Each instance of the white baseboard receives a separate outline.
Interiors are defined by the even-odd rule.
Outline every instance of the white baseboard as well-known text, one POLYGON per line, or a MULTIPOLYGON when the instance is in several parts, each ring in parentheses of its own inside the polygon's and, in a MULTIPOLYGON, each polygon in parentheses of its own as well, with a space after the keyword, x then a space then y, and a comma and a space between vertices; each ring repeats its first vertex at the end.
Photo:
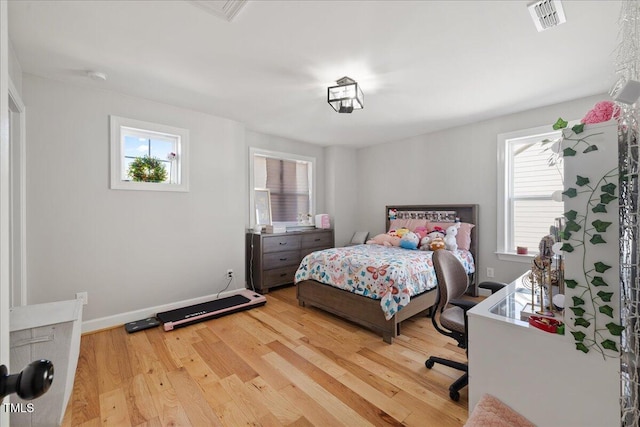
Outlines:
POLYGON ((127 312, 105 317, 84 321, 82 323, 82 333, 92 332, 117 326, 133 321, 147 318, 154 317, 157 313, 184 307, 209 301, 216 299, 216 296, 220 297, 224 297, 236 294, 245 288, 223 292, 218 296, 218 293, 205 296, 158 306, 127 312))

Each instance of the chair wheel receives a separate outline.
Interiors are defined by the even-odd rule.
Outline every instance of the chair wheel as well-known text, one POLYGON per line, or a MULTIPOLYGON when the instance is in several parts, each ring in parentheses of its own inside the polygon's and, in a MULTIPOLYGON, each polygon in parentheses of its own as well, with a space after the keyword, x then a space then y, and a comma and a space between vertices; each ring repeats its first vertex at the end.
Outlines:
POLYGON ((459 392, 455 391, 450 391, 449 395, 452 400, 458 402, 460 398, 460 396, 459 392))
POLYGON ((430 359, 429 359, 425 361, 425 364, 426 368, 431 369, 434 365, 435 362, 430 359))

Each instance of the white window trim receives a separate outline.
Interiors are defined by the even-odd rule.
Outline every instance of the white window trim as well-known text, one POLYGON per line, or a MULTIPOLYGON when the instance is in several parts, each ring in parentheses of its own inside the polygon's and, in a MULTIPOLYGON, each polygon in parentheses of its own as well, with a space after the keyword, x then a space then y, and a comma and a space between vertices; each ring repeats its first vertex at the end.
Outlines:
MULTIPOLYGON (((256 154, 268 157, 280 159, 304 161, 311 163, 311 187, 310 213, 313 218, 315 214, 316 198, 316 158, 288 153, 262 149, 254 147, 249 147, 249 209, 250 213, 249 218, 250 223, 253 227, 256 221, 255 217, 254 178, 254 157, 256 154)), ((299 225, 296 221, 290 222, 271 222, 276 224, 291 227, 299 225)))
MULTIPOLYGON (((495 253, 500 260, 527 263, 531 263, 531 261, 537 254, 536 248, 525 255, 519 255, 514 251, 507 251, 509 233, 507 221, 509 217, 509 212, 508 193, 506 189, 506 184, 510 171, 506 162, 507 158, 507 141, 515 139, 524 138, 538 137, 542 140, 555 137, 558 131, 550 130, 550 125, 520 130, 512 132, 497 135, 497 245, 497 249, 495 253)), ((577 122, 571 122, 568 127, 572 126, 577 122)))
POLYGON ((110 120, 110 188, 118 190, 168 191, 171 192, 189 192, 189 131, 186 129, 144 121, 111 115, 110 120), (177 149, 179 184, 124 181, 121 179, 122 173, 122 159, 123 143, 121 135, 121 128, 124 127, 139 129, 147 133, 154 133, 176 135, 181 139, 177 149))

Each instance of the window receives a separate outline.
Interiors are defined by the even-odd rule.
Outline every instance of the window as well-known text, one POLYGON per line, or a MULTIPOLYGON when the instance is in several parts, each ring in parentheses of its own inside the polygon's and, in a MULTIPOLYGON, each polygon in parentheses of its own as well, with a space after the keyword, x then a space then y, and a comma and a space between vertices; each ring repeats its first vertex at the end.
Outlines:
POLYGON ((293 226, 298 225, 301 221, 306 221, 309 215, 313 216, 315 207, 314 194, 314 169, 315 159, 307 157, 250 148, 250 181, 251 185, 250 198, 251 223, 255 224, 254 193, 256 189, 268 189, 270 194, 272 223, 293 226))
POLYGON ((129 190, 174 191, 188 191, 188 177, 187 173, 188 157, 188 130, 169 126, 114 116, 111 116, 111 188, 129 190))
POLYGON ((506 255, 503 259, 514 259, 507 255, 515 254, 517 245, 527 247, 531 255, 537 254, 539 243, 542 237, 550 233, 550 228, 555 222, 555 218, 561 217, 564 212, 563 203, 552 199, 552 194, 558 190, 563 191, 563 167, 555 155, 558 145, 546 141, 558 139, 561 135, 560 131, 549 132, 549 127, 531 129, 498 136, 499 167, 498 184, 498 254, 506 255))

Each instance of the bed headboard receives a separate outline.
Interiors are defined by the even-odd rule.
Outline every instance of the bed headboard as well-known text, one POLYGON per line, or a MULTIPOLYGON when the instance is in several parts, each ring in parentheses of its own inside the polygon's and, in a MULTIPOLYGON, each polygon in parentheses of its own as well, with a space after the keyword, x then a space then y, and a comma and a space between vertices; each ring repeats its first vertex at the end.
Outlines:
POLYGON ((469 289, 471 295, 477 296, 477 281, 479 264, 478 259, 478 204, 453 204, 451 205, 392 205, 386 206, 385 213, 385 230, 388 230, 390 225, 390 218, 389 214, 390 210, 395 210, 396 218, 405 218, 426 219, 435 222, 456 222, 456 220, 467 223, 475 224, 471 231, 471 240, 470 251, 473 256, 476 268, 476 273, 471 278, 469 289))

